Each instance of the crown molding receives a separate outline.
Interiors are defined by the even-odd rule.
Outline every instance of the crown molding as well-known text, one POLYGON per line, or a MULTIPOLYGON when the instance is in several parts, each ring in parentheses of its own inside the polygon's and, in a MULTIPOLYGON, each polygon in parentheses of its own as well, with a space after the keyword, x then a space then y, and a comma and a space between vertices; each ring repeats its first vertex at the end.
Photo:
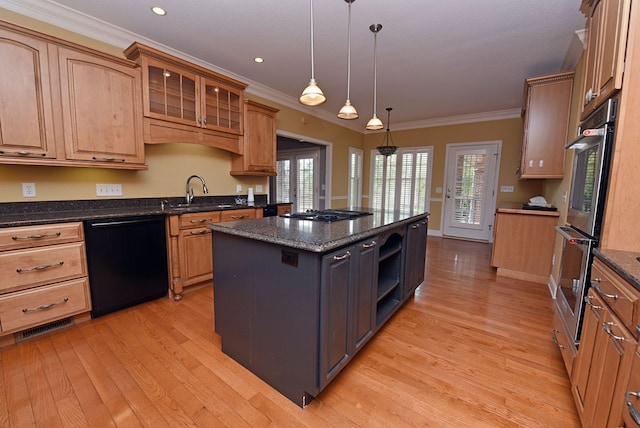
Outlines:
MULTIPOLYGON (((297 99, 229 71, 137 34, 48 0, 0 0, 0 7, 93 39, 124 50, 135 41, 142 43, 216 72, 248 84, 246 92, 329 122, 352 130, 364 133, 374 133, 380 131, 367 131, 356 123, 339 119, 336 115, 320 109, 302 106, 297 99)), ((520 116, 520 109, 498 111, 430 119, 395 124, 394 129, 401 130, 422 128, 515 118, 520 116)))

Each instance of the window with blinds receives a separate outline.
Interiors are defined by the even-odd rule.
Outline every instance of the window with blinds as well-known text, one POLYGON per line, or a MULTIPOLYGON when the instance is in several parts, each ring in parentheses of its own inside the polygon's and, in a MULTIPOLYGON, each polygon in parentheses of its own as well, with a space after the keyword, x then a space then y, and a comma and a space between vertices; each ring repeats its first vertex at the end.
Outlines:
POLYGON ((349 207, 358 207, 362 205, 361 201, 362 197, 362 175, 363 151, 359 149, 349 148, 349 164, 348 201, 349 207))
POLYGON ((297 207, 296 211, 302 212, 303 211, 314 209, 314 188, 315 182, 314 159, 312 158, 297 158, 297 192, 296 199, 297 207))
POLYGON ((388 210, 398 210, 407 214, 428 210, 431 184, 431 177, 432 147, 424 147, 420 148, 406 148, 400 149, 393 155, 385 157, 374 151, 372 157, 370 204, 372 208, 388 210))
POLYGON ((277 203, 287 203, 291 201, 290 195, 291 161, 290 159, 286 159, 282 160, 278 160, 276 163, 277 176, 275 177, 276 183, 276 189, 275 194, 277 203))

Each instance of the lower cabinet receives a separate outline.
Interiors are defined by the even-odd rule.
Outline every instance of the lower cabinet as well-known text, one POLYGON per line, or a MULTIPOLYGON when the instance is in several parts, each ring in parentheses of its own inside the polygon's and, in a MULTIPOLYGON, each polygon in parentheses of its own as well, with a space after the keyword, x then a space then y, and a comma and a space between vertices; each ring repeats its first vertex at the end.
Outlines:
POLYGON ((320 339, 321 365, 321 383, 320 388, 324 388, 337 373, 342 369, 361 346, 372 336, 374 328, 373 295, 373 285, 375 280, 377 253, 377 244, 374 238, 326 255, 322 258, 321 309, 320 339))
POLYGON ((423 283, 425 276, 426 258, 428 219, 409 224, 407 228, 407 233, 406 256, 407 260, 405 266, 405 280, 404 293, 406 299, 414 293, 416 288, 423 283))
POLYGON ((624 404, 622 408, 621 422, 614 418, 614 422, 618 422, 618 426, 628 428, 640 426, 640 348, 636 348, 634 354, 629 378, 625 388, 624 389, 624 404))
POLYGON ((89 313, 91 309, 83 228, 80 222, 20 227, 0 228, 0 344, 9 344, 16 340, 12 333, 18 333, 28 337, 33 332, 46 331, 43 325, 67 319, 84 317, 89 320, 89 313))
POLYGON ((633 313, 637 311, 637 294, 632 287, 596 258, 591 269, 592 286, 587 297, 587 306, 580 343, 572 377, 572 390, 583 427, 621 427, 626 392, 637 345, 636 339, 630 329, 633 313))

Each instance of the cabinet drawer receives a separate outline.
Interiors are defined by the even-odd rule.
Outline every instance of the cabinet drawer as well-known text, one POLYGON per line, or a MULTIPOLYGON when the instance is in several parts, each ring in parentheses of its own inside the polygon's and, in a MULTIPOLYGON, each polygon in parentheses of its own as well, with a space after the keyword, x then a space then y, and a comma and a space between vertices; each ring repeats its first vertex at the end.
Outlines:
POLYGON ((0 278, 0 294, 18 290, 80 277, 87 275, 84 242, 73 243, 0 253, 0 265, 4 271, 0 278))
POLYGON ((0 251, 26 248, 77 241, 83 240, 83 229, 81 221, 73 223, 50 224, 46 225, 4 228, 0 229, 0 251))
POLYGON ((612 270, 596 258, 592 266, 591 279, 592 287, 596 289, 606 303, 618 316, 625 326, 635 332, 635 326, 634 322, 638 317, 638 308, 639 293, 629 285, 612 270))
POLYGON ((219 210, 214 212, 205 212, 193 213, 181 214, 179 217, 179 225, 180 229, 204 226, 211 223, 220 222, 220 214, 219 210))
POLYGON ((559 309, 554 304, 554 314, 552 336, 553 340, 560 350, 569 378, 571 378, 575 361, 577 354, 577 349, 561 317, 559 309))
POLYGON ((51 321, 80 313, 89 311, 91 308, 86 277, 79 279, 26 291, 14 293, 0 298, 0 329, 3 333, 20 330, 51 321))
POLYGON ((256 219, 256 210, 253 208, 246 208, 248 209, 243 209, 224 211, 221 212, 221 222, 231 221, 235 221, 251 219, 256 219))

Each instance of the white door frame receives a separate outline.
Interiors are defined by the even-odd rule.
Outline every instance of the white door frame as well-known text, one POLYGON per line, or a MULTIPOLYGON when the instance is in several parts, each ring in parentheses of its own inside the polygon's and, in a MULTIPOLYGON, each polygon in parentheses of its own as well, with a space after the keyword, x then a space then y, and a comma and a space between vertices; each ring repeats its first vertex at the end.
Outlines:
POLYGON ((456 237, 460 238, 475 239, 488 242, 493 242, 493 234, 494 214, 496 205, 502 143, 501 139, 492 141, 485 141, 461 143, 452 143, 446 145, 446 151, 444 185, 444 193, 442 206, 441 225, 442 235, 456 237), (449 215, 453 214, 449 212, 450 206, 447 202, 447 188, 450 184, 450 176, 453 172, 449 169, 450 157, 453 150, 466 149, 473 150, 474 148, 478 149, 482 148, 495 149, 495 167, 493 173, 493 177, 487 177, 493 180, 493 183, 489 183, 486 187, 484 212, 482 214, 484 220, 482 226, 483 236, 479 237, 456 235, 449 235, 445 234, 445 227, 449 215))

